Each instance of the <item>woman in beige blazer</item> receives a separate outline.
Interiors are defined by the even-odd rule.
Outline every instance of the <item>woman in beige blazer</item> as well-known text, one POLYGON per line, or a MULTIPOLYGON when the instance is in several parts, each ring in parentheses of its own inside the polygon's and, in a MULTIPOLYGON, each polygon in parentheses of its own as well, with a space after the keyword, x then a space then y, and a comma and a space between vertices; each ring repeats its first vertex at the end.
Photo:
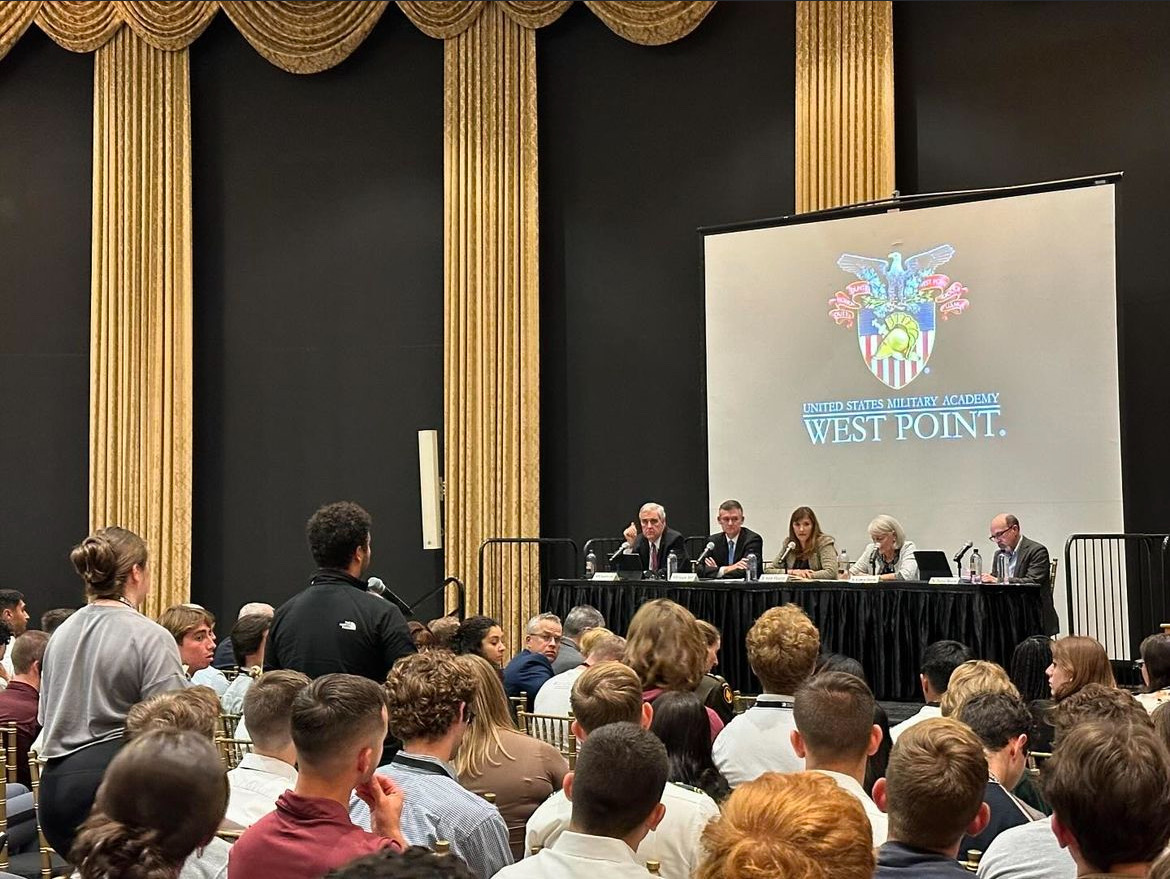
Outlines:
POLYGON ((806 579, 835 580, 838 576, 838 561, 834 538, 822 532, 815 513, 810 507, 802 506, 794 510, 790 518, 789 531, 784 548, 771 565, 774 570, 785 570, 792 576, 806 579), (787 550, 788 545, 795 547, 787 550))

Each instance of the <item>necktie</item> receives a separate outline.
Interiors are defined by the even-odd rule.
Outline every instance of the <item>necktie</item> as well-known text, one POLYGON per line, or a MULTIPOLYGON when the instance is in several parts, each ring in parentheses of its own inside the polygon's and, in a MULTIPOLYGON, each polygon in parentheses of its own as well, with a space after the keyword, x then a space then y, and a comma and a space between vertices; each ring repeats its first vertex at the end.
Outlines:
POLYGON ((650 570, 657 570, 658 566, 658 554, 656 545, 652 543, 650 549, 650 570))
POLYGON ((735 561, 735 539, 728 540, 728 564, 733 564, 735 561))

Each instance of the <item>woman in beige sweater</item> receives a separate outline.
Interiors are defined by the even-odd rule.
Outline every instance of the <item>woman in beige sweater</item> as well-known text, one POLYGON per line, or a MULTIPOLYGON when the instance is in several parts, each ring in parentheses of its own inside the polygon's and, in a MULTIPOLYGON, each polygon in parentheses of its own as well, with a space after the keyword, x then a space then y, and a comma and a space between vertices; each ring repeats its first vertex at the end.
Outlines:
POLYGON ((789 532, 784 545, 795 544, 795 548, 783 553, 772 562, 773 570, 786 570, 791 576, 810 579, 834 580, 838 578, 838 561, 834 538, 822 533, 815 513, 810 507, 802 506, 794 510, 790 518, 789 532))
POLYGON ((510 717, 507 699, 497 671, 480 655, 468 654, 456 658, 472 675, 476 682, 476 693, 470 709, 474 719, 465 733, 453 762, 460 782, 467 789, 480 794, 492 793, 508 828, 510 846, 515 859, 523 858, 525 827, 529 817, 551 794, 561 789, 563 780, 569 769, 566 758, 552 745, 517 731, 510 717))

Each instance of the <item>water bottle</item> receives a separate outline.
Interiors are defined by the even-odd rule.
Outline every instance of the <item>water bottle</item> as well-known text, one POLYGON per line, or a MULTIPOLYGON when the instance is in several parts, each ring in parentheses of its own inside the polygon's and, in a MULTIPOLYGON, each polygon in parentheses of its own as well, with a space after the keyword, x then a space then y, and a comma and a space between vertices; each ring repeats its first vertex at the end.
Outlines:
POLYGON ((981 582, 982 576, 982 559, 979 551, 976 547, 971 553, 969 566, 970 580, 973 583, 981 582))
POLYGON ((679 558, 676 552, 672 550, 668 555, 667 560, 666 573, 667 581, 677 573, 679 566, 679 558))
POLYGON ((592 579, 597 570, 597 557, 594 551, 591 549, 587 554, 585 560, 585 579, 592 579))
POLYGON ((747 568, 745 574, 745 580, 750 581, 755 581, 758 577, 758 558, 755 553, 751 553, 746 556, 745 561, 747 568))
POLYGON ((845 579, 849 568, 849 562, 847 550, 843 549, 838 553, 838 579, 845 579))

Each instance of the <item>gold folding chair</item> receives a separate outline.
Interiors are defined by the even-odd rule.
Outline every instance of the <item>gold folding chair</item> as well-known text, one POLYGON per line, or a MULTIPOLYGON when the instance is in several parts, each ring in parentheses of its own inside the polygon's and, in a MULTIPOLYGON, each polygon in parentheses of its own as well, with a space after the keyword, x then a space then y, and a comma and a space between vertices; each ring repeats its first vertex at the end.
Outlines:
POLYGON ((234 738, 242 715, 238 714, 221 713, 219 718, 220 732, 223 738, 230 739, 234 738))
POLYGON ((749 695, 743 694, 737 690, 733 694, 733 712, 736 716, 742 714, 755 705, 757 699, 757 695, 749 695))
POLYGON ((221 737, 217 737, 215 742, 225 766, 229 771, 237 767, 245 754, 252 753, 254 744, 249 740, 221 737))
POLYGON ((43 833, 39 819, 39 800, 40 768, 39 759, 35 751, 30 750, 29 755, 30 774, 34 805, 38 807, 36 820, 41 868, 40 875, 42 879, 58 879, 58 877, 71 877, 73 869, 49 844, 43 833))
POLYGON ((571 768, 575 768, 577 742, 571 731, 572 713, 567 716, 530 713, 522 708, 517 711, 518 726, 521 732, 552 745, 565 757, 571 768))
POLYGON ((977 872, 980 860, 982 855, 982 851, 973 849, 969 849, 965 860, 959 861, 960 865, 970 872, 974 873, 977 872))
POLYGON ((509 706, 512 717, 516 720, 521 732, 526 732, 521 723, 520 712, 527 710, 527 693, 523 691, 517 696, 508 696, 509 706))

